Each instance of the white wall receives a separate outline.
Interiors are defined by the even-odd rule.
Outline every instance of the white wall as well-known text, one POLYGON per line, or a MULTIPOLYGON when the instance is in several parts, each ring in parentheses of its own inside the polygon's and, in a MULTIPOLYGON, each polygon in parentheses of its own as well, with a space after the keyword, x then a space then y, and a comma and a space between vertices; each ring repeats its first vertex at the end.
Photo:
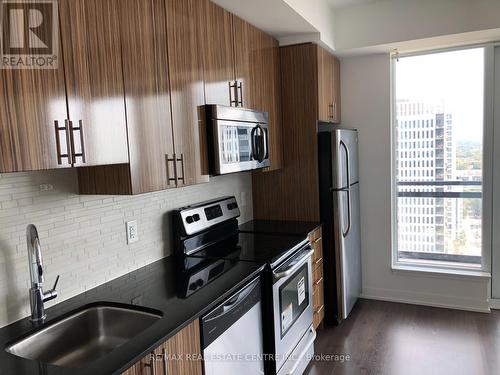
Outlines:
POLYGON ((489 280, 467 277, 423 274, 414 272, 391 270, 391 146, 390 123, 390 60, 387 54, 343 58, 341 61, 342 124, 359 130, 359 142, 361 229, 363 277, 363 297, 371 298, 484 311, 488 310, 489 280))
POLYGON ((77 181, 75 169, 32 173, 0 174, 0 327, 29 315, 29 302, 28 298, 29 278, 28 259, 26 243, 26 225, 32 222, 38 227, 46 272, 45 283, 49 288, 60 273, 59 297, 48 305, 55 304, 170 254, 170 223, 164 215, 171 210, 189 204, 226 195, 235 195, 240 205, 242 222, 252 218, 251 173, 243 173, 214 178, 207 184, 134 196, 77 196, 77 181), (139 242, 130 245, 126 244, 125 221, 138 220, 139 242), (52 191, 40 192, 39 184, 51 184, 55 187, 52 191), (246 201, 242 203, 240 191, 244 193, 246 201))
MULTIPOLYGON (((421 0, 415 1, 393 0, 382 0, 335 10, 335 45, 338 50, 347 50, 421 39, 500 28, 500 1, 496 0, 421 0)), ((475 38, 482 39, 477 34, 475 38)))

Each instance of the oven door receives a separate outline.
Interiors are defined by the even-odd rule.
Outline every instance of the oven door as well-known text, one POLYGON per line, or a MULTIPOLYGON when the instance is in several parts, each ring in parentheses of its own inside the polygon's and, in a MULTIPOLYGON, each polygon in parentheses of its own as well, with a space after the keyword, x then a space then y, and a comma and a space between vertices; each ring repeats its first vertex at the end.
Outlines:
POLYGON ((273 305, 276 364, 276 373, 280 369, 294 350, 300 340, 311 326, 313 319, 312 295, 313 293, 312 282, 311 256, 313 252, 309 244, 296 253, 292 258, 273 271, 273 305))
POLYGON ((264 168, 270 166, 268 147, 269 143, 269 138, 268 125, 264 123, 261 124, 257 123, 220 120, 216 120, 216 129, 214 142, 216 143, 215 152, 215 174, 223 174, 255 169, 264 168))

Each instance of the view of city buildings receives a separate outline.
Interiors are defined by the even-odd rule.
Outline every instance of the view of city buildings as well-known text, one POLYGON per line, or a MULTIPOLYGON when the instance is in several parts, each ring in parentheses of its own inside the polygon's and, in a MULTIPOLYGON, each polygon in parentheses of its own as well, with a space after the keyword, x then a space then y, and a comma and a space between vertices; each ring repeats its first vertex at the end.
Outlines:
POLYGON ((445 106, 441 104, 431 105, 427 103, 397 100, 397 153, 396 157, 398 193, 397 205, 398 221, 398 246, 400 257, 412 257, 416 253, 435 254, 428 259, 453 260, 439 257, 439 253, 451 257, 469 256, 461 259, 473 259, 472 262, 478 261, 481 253, 481 182, 482 178, 481 163, 482 143, 456 139, 453 124, 453 114, 446 111, 445 106))

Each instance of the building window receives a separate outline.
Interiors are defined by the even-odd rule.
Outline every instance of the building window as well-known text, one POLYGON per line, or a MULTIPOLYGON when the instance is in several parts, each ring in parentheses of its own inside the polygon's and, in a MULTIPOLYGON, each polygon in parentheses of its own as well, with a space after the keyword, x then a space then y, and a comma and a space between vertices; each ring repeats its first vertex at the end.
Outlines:
POLYGON ((483 220, 482 205, 484 86, 485 48, 472 48, 467 49, 399 57, 394 63, 395 92, 393 105, 395 117, 394 146, 395 170, 393 175, 395 186, 393 199, 394 203, 393 237, 394 259, 397 264, 441 265, 456 267, 482 267, 482 226, 483 220), (406 124, 412 124, 413 131, 403 133, 406 124), (416 227, 404 223, 417 223, 416 227))

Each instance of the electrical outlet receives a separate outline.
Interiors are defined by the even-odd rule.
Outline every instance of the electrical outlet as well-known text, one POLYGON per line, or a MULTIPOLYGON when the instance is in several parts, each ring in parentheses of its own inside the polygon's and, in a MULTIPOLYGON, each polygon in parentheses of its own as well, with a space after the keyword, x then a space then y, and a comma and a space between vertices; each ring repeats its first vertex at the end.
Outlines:
POLYGON ((42 184, 38 186, 40 187, 39 188, 40 192, 44 192, 53 190, 54 189, 53 185, 49 184, 42 184))
POLYGON ((138 237, 138 227, 137 220, 133 220, 133 221, 126 222, 127 239, 127 243, 129 244, 137 242, 139 238, 138 237))

